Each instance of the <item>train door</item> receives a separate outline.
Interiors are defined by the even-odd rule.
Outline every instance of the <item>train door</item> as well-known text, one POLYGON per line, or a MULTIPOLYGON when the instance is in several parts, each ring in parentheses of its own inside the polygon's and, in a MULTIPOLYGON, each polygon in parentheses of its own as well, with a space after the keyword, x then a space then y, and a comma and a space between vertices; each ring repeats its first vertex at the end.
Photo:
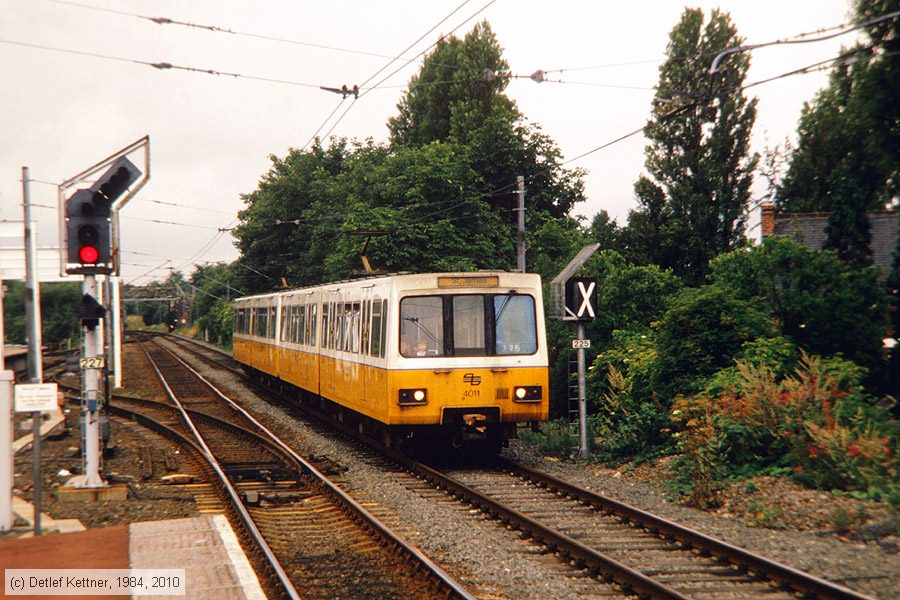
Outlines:
POLYGON ((335 375, 336 365, 335 351, 336 335, 335 329, 337 322, 336 312, 338 304, 338 294, 333 290, 328 290, 323 295, 323 301, 321 321, 322 326, 321 337, 321 350, 319 368, 320 394, 329 399, 335 399, 336 389, 335 375))
POLYGON ((373 373, 371 354, 371 346, 372 294, 373 286, 367 286, 362 288, 361 301, 361 311, 360 346, 358 356, 362 366, 361 388, 359 392, 359 397, 363 405, 368 407, 370 404, 370 386, 373 373))

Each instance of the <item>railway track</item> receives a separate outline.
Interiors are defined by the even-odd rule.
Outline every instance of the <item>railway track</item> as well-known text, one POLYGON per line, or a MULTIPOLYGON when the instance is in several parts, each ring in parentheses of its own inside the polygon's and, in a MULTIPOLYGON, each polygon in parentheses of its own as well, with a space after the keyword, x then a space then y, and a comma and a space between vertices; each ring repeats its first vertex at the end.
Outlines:
MULTIPOLYGON (((869 597, 687 529, 676 524, 509 462, 466 468, 435 469, 380 446, 380 456, 371 456, 368 461, 376 464, 388 457, 395 467, 383 466, 389 475, 399 479, 397 465, 412 475, 403 483, 420 495, 439 503, 465 503, 542 547, 541 554, 555 556, 572 571, 572 576, 597 580, 598 586, 584 586, 584 593, 602 596, 617 593, 601 582, 614 582, 619 589, 650 598, 782 598, 807 597, 860 599, 869 597)), ((343 430, 342 436, 357 436, 353 430, 343 430)), ((358 440, 367 445, 373 445, 372 440, 358 440)), ((220 362, 209 354, 204 359, 220 362)))
POLYGON ((180 409, 163 403, 131 399, 117 400, 116 405, 140 404, 128 411, 185 440, 187 429, 201 441, 186 441, 197 455, 219 459, 209 463, 223 489, 221 495, 231 500, 231 513, 246 544, 253 548, 249 553, 265 575, 262 579, 277 596, 315 598, 375 596, 385 598, 426 597, 472 597, 457 583, 394 533, 247 413, 240 409, 170 351, 154 344, 142 344, 148 360, 160 378, 173 405, 180 402, 180 409), (176 409, 182 418, 175 422, 176 409))
POLYGON ((805 596, 819 598, 862 600, 869 597, 778 563, 576 486, 505 460, 499 460, 493 467, 432 469, 423 465, 413 466, 417 473, 456 497, 472 504, 547 545, 575 564, 592 570, 634 592, 654 598, 736 598, 763 597, 774 600, 805 596))

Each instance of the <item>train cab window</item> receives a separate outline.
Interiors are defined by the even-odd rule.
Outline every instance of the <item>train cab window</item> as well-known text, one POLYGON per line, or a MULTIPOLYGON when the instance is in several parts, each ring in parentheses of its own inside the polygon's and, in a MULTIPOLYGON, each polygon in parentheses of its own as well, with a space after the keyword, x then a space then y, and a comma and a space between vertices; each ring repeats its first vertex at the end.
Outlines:
POLYGON ((507 294, 464 294, 440 296, 413 296, 402 298, 400 304, 400 354, 405 357, 438 356, 486 356, 532 354, 537 351, 537 337, 535 303, 533 296, 511 293, 507 294))
POLYGON ((497 355, 530 354, 536 352, 537 346, 534 299, 530 296, 520 295, 493 296, 495 330, 495 350, 497 355))
POLYGON ((411 357, 442 356, 444 352, 443 299, 439 296, 404 297, 400 305, 400 352, 402 356, 411 357))
POLYGON ((454 354, 458 356, 476 356, 485 354, 485 324, 484 295, 459 295, 452 297, 452 314, 454 354))

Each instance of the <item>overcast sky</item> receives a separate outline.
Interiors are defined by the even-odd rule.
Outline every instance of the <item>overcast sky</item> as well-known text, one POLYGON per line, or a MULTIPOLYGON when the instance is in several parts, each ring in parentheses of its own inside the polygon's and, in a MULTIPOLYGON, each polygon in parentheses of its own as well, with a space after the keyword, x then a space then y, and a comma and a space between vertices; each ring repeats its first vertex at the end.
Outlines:
MULTIPOLYGON (((166 277, 171 267, 190 273, 195 263, 235 260, 237 253, 229 234, 218 231, 234 225, 242 194, 252 192, 270 164, 269 157, 303 147, 318 129, 324 135, 351 104, 330 135, 385 141, 386 123, 419 62, 412 62, 354 103, 317 87, 372 86, 406 62, 395 62, 366 85, 362 85, 421 36, 425 37, 402 56, 412 58, 449 32, 462 37, 478 19, 489 20, 514 74, 529 75, 540 68, 562 83, 513 80, 506 91, 526 117, 557 142, 566 161, 645 125, 669 34, 686 5, 664 0, 621 2, 594 0, 471 0, 459 8, 463 0, 333 0, 329 2, 225 0, 0 0, 0 220, 22 220, 21 167, 29 166, 39 245, 57 245, 57 211, 55 185, 144 136, 150 135, 152 178, 121 214, 124 281, 138 283, 166 277), (231 31, 159 24, 139 16, 164 18, 231 31), (143 63, 164 63, 222 74, 155 68, 143 63)), ((762 43, 848 22, 851 3, 846 0, 725 0, 691 2, 686 6, 727 10, 747 43, 762 43)), ((634 203, 633 184, 643 169, 645 140, 640 134, 569 164, 586 169, 586 201, 575 210, 589 219, 603 208, 623 224, 634 203)), ((748 90, 760 99, 754 138, 756 151, 793 137, 802 105, 827 83, 826 72, 780 79, 748 90)), ((831 58, 854 40, 850 35, 824 42, 776 46, 753 51, 748 81, 758 81, 831 58)))

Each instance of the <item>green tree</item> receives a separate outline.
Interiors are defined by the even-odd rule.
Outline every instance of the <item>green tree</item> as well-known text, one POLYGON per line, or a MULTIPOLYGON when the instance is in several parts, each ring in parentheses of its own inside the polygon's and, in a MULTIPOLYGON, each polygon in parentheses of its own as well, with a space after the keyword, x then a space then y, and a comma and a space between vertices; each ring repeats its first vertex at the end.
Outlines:
POLYGON ((623 230, 608 213, 606 210, 602 210, 594 216, 591 222, 590 231, 590 235, 593 240, 600 243, 600 249, 621 251, 623 247, 623 230))
POLYGON ((261 179, 256 190, 244 196, 246 208, 238 214, 241 221, 233 232, 240 255, 235 264, 240 280, 240 287, 249 293, 270 290, 280 285, 283 279, 291 286, 309 285, 326 281, 326 260, 332 250, 337 231, 345 213, 347 199, 334 194, 334 179, 343 172, 348 156, 355 154, 359 160, 384 151, 370 146, 349 149, 346 141, 340 140, 323 149, 317 142, 309 151, 292 150, 283 160, 271 155, 272 167, 261 179))
MULTIPOLYGON (((42 343, 52 347, 63 347, 74 341, 76 345, 80 334, 81 323, 78 314, 79 301, 82 294, 80 285, 76 283, 46 283, 41 285, 40 291, 42 343)), ((8 281, 3 284, 7 289, 4 294, 3 302, 5 342, 11 344, 22 344, 26 343, 25 292, 24 283, 20 281, 8 281)))
MULTIPOLYGON (((433 142, 419 147, 398 147, 387 153, 375 155, 375 160, 365 160, 355 156, 348 160, 344 172, 334 181, 338 194, 346 198, 348 208, 338 229, 345 234, 360 230, 385 230, 390 234, 371 238, 367 250, 368 259, 380 269, 391 271, 462 271, 509 268, 509 256, 514 255, 513 239, 508 233, 500 215, 493 211, 480 192, 484 183, 456 144, 433 142)), ((334 244, 325 266, 329 278, 336 278, 360 267, 359 253, 365 239, 351 235, 340 235, 334 244)))
POLYGON ((712 262, 710 278, 714 285, 727 290, 744 300, 762 302, 766 310, 775 320, 782 334, 789 337, 809 353, 826 356, 838 353, 869 368, 878 368, 881 363, 881 339, 888 330, 886 294, 877 281, 877 268, 855 269, 843 263, 831 252, 814 251, 789 238, 769 238, 757 247, 720 256, 712 262))
MULTIPOLYGON (((867 212, 881 207, 900 191, 900 70, 896 56, 900 49, 900 19, 894 18, 871 24, 864 28, 866 39, 842 53, 842 60, 836 62, 827 88, 819 92, 810 103, 805 104, 798 126, 798 145, 791 158, 790 167, 778 191, 776 205, 781 212, 830 211, 825 247, 836 251, 842 260, 859 265, 871 264, 870 227, 867 212)), ((897 7, 895 0, 857 0, 854 4, 856 21, 862 23, 895 11, 897 7)))
POLYGON ((714 285, 706 285, 699 288, 687 288, 676 297, 658 325, 656 344, 657 355, 654 388, 660 399, 667 403, 678 394, 690 394, 702 391, 706 379, 721 369, 731 366, 744 343, 773 335, 775 328, 762 302, 755 298, 742 299, 730 290, 714 285))
POLYGON ((717 74, 710 78, 709 68, 718 53, 743 43, 727 13, 714 10, 706 23, 701 9, 686 9, 672 33, 656 89, 658 118, 647 125, 645 132, 650 141, 645 151, 647 175, 642 175, 635 186, 639 207, 629 215, 628 244, 635 258, 669 268, 694 283, 702 282, 709 260, 742 244, 752 176, 758 157, 749 152, 750 136, 756 113, 756 100, 748 100, 740 90, 749 65, 747 53, 731 54, 724 59, 717 74))
POLYGON ((546 260, 532 253, 536 266, 555 262, 560 251, 541 240, 580 227, 567 215, 574 203, 583 198, 581 172, 563 169, 558 148, 534 126, 528 124, 504 93, 508 68, 496 39, 486 23, 481 23, 462 40, 452 37, 442 39, 413 80, 399 107, 399 115, 390 120, 391 144, 338 141, 325 148, 318 143, 306 151, 292 151, 282 159, 271 157, 272 166, 255 191, 243 197, 247 205, 234 232, 241 255, 236 263, 242 288, 251 294, 281 285, 302 286, 346 277, 361 269, 360 252, 365 244, 368 259, 375 269, 394 271, 509 269, 515 264, 515 176, 526 176, 527 230, 536 232, 539 249, 552 255, 546 260), (547 224, 559 218, 558 228, 547 224))
POLYGON ((409 88, 398 106, 399 114, 388 121, 392 146, 423 146, 436 141, 453 143, 468 156, 471 166, 484 179, 485 191, 492 192, 487 198, 497 213, 502 215, 511 227, 516 221, 515 185, 517 176, 522 175, 526 179, 528 218, 544 212, 555 218, 566 217, 575 203, 583 199, 582 171, 563 169, 559 148, 538 126, 528 123, 512 101, 503 92, 509 82, 509 68, 502 56, 502 50, 487 21, 477 24, 462 41, 452 36, 441 40, 433 52, 426 57, 421 71, 410 80, 409 88))
POLYGON ((195 292, 192 321, 196 323, 205 338, 210 341, 227 347, 232 338, 233 304, 234 298, 243 295, 242 291, 234 286, 239 282, 234 266, 221 263, 198 266, 189 278, 195 292))

